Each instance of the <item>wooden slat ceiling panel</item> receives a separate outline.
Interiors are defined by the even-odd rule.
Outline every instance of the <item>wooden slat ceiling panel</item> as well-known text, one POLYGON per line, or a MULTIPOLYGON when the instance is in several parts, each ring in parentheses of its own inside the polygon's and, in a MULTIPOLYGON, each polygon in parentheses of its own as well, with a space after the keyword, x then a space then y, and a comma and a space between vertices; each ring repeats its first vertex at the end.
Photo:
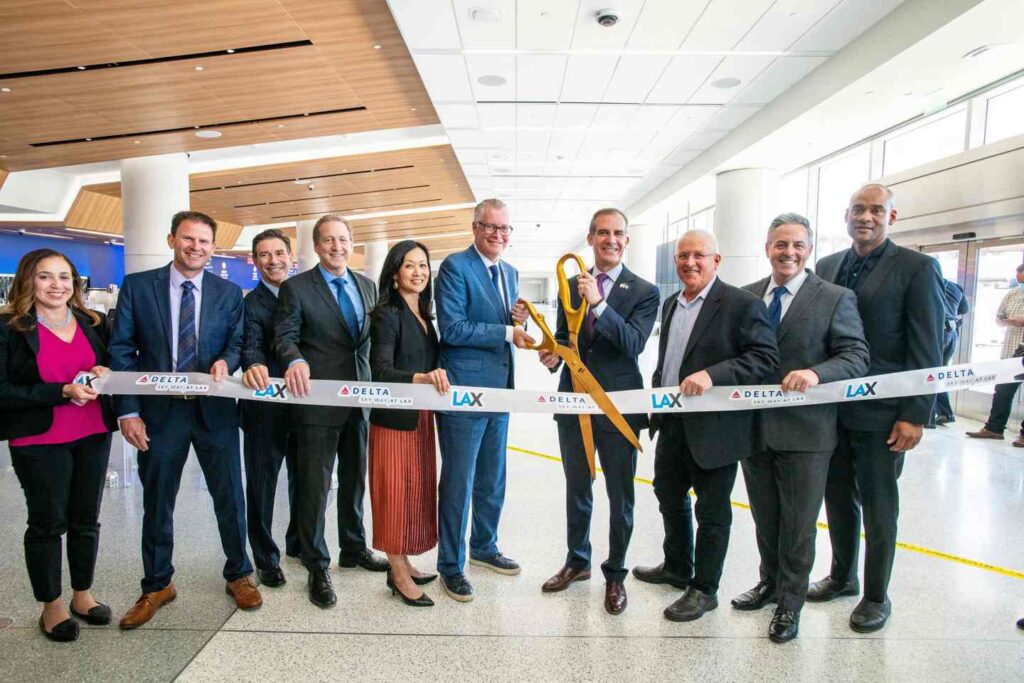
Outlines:
POLYGON ((6 0, 0 8, 0 71, 7 73, 149 59, 308 40, 314 45, 159 63, 7 79, 1 84, 13 91, 0 94, 0 155, 0 168, 20 170, 379 129, 437 123, 437 118, 384 0, 207 0, 199 3, 168 0, 78 0, 74 2, 6 0), (32 143, 72 140, 279 117, 295 117, 285 120, 219 128, 223 137, 211 140, 196 138, 191 131, 158 133, 139 137, 32 147, 32 143), (361 106, 367 111, 302 117, 306 113, 361 106))

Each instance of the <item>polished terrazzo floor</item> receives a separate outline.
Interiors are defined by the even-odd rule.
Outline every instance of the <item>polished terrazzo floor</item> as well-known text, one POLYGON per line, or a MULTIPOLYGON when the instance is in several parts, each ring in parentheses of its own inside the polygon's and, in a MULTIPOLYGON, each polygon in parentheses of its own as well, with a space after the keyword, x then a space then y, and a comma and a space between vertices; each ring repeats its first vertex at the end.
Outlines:
MULTIPOLYGON (((680 594, 675 589, 628 580, 629 608, 616 618, 603 611, 603 582, 597 577, 557 595, 541 594, 540 584, 559 567, 564 555, 564 490, 554 426, 548 417, 519 415, 512 418, 508 459, 508 494, 500 531, 501 550, 523 564, 522 575, 507 578, 473 566, 466 571, 477 589, 476 601, 462 605, 445 597, 435 583, 426 588, 438 604, 432 609, 407 608, 385 588, 383 575, 332 567, 339 603, 333 610, 317 610, 305 597, 305 573, 296 560, 285 560, 286 587, 264 590, 264 608, 250 614, 236 610, 223 589, 220 552, 212 506, 194 459, 188 466, 178 500, 175 563, 179 598, 136 632, 86 626, 77 644, 51 644, 37 631, 38 605, 32 600, 21 548, 25 505, 5 446, 0 448, 0 613, 14 623, 0 634, 0 681, 83 680, 109 681, 440 680, 527 681, 596 680, 1018 681, 1024 673, 1024 633, 1013 626, 1024 612, 1024 453, 1003 442, 970 442, 961 435, 978 424, 965 420, 930 432, 909 458, 903 477, 900 540, 919 548, 899 550, 891 592, 895 612, 886 630, 872 635, 857 635, 846 626, 855 597, 804 608, 799 639, 779 647, 764 637, 771 612, 741 613, 728 607, 728 599, 756 583, 758 561, 743 483, 737 481, 732 540, 719 595, 721 607, 695 623, 677 624, 662 619, 661 610, 680 594), (1015 577, 922 552, 931 550, 1018 572, 1015 577)), ((140 573, 141 488, 134 486, 106 490, 100 558, 94 593, 120 614, 135 601, 140 573)), ((628 565, 660 562, 661 522, 650 483, 637 483, 636 523, 628 565)), ((526 354, 520 353, 519 386, 553 387, 554 379, 526 354)), ((606 503, 598 494, 592 538, 598 562, 607 547, 606 503)), ((828 573, 827 534, 821 532, 814 579, 828 573)), ((637 477, 651 480, 653 447, 645 447, 637 477)), ((278 491, 278 539, 284 538, 284 486, 278 491)), ((118 438, 112 460, 123 482, 135 475, 122 470, 118 438)), ((417 560, 422 569, 433 568, 433 552, 417 560)), ((328 515, 328 540, 334 536, 334 522, 328 515)))

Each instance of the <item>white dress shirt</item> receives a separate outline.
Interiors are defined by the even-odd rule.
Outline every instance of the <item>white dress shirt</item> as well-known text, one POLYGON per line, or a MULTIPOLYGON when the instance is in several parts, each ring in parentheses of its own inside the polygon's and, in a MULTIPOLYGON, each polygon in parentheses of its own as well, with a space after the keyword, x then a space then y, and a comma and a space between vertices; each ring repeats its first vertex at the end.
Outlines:
MULTIPOLYGON (((591 309, 593 311, 595 318, 599 318, 607 307, 607 296, 610 295, 612 288, 623 270, 623 265, 621 262, 604 274, 608 276, 609 281, 605 288, 605 292, 602 296, 602 301, 591 309)), ((601 272, 596 266, 591 269, 591 273, 596 279, 601 272)), ((598 291, 601 293, 600 285, 598 285, 598 291)))
MULTIPOLYGON (((500 296, 505 305, 506 309, 510 311, 510 307, 515 302, 510 302, 505 287, 505 278, 498 260, 492 260, 481 253, 474 242, 474 249, 483 262, 488 272, 488 277, 490 277, 490 265, 498 266, 499 278, 499 286, 500 296)), ((512 343, 514 326, 506 326, 505 337, 506 342, 512 343)))
MULTIPOLYGON (((806 280, 808 272, 807 270, 803 270, 782 285, 786 287, 788 293, 783 294, 781 298, 781 311, 780 320, 785 316, 788 309, 800 288, 806 280)), ((766 306, 770 305, 774 297, 774 292, 779 286, 772 277, 766 290, 763 300, 766 306)))
MULTIPOLYGON (((189 281, 193 283, 194 287, 193 294, 195 306, 195 331, 197 343, 197 355, 200 330, 200 318, 202 295, 202 283, 204 270, 192 278, 187 278, 178 271, 172 263, 170 268, 169 287, 169 294, 171 329, 171 345, 172 367, 168 369, 173 372, 177 367, 177 353, 182 286, 184 282, 189 281)), ((207 369, 197 367, 197 371, 202 372, 207 369)))

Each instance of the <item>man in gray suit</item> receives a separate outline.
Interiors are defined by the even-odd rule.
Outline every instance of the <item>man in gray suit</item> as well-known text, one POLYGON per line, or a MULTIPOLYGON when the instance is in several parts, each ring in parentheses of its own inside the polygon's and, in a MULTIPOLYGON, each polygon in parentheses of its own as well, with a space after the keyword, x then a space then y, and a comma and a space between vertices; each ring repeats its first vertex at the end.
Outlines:
MULTIPOLYGON (((778 603, 767 634, 773 642, 786 642, 797 637, 800 611, 804 603, 815 553, 816 518, 823 500, 830 459, 837 444, 837 405, 833 403, 758 411, 758 424, 765 448, 741 462, 755 525, 760 560, 760 580, 756 586, 731 601, 734 609, 754 611, 773 601, 778 603)), ((870 359, 854 292, 826 282, 804 267, 813 247, 813 235, 806 218, 792 212, 775 217, 768 230, 765 251, 772 267, 772 275, 743 288, 766 301, 770 324, 775 328, 780 358, 779 368, 765 381, 780 384, 783 391, 799 393, 819 384, 855 378, 866 373, 870 359)))

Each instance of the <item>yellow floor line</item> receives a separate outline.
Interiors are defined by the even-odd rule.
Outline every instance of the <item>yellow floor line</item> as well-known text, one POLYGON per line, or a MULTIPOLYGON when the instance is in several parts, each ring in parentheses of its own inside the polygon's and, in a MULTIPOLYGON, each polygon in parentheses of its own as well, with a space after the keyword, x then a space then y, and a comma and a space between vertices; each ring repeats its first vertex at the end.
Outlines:
MULTIPOLYGON (((948 561, 1017 579, 1024 580, 1024 572, 1009 569, 954 555, 905 542, 897 541, 896 546, 901 549, 934 558, 948 561)), ((561 463, 561 458, 554 456, 513 446, 508 446, 507 450, 561 463)), ((736 501, 732 501, 733 507, 750 511, 750 505, 736 501)), ((635 481, 642 484, 653 485, 653 481, 639 477, 634 477, 635 481)), ((828 525, 818 521, 817 528, 828 531, 828 525)), ((597 472, 602 472, 601 468, 597 468, 597 472)))

